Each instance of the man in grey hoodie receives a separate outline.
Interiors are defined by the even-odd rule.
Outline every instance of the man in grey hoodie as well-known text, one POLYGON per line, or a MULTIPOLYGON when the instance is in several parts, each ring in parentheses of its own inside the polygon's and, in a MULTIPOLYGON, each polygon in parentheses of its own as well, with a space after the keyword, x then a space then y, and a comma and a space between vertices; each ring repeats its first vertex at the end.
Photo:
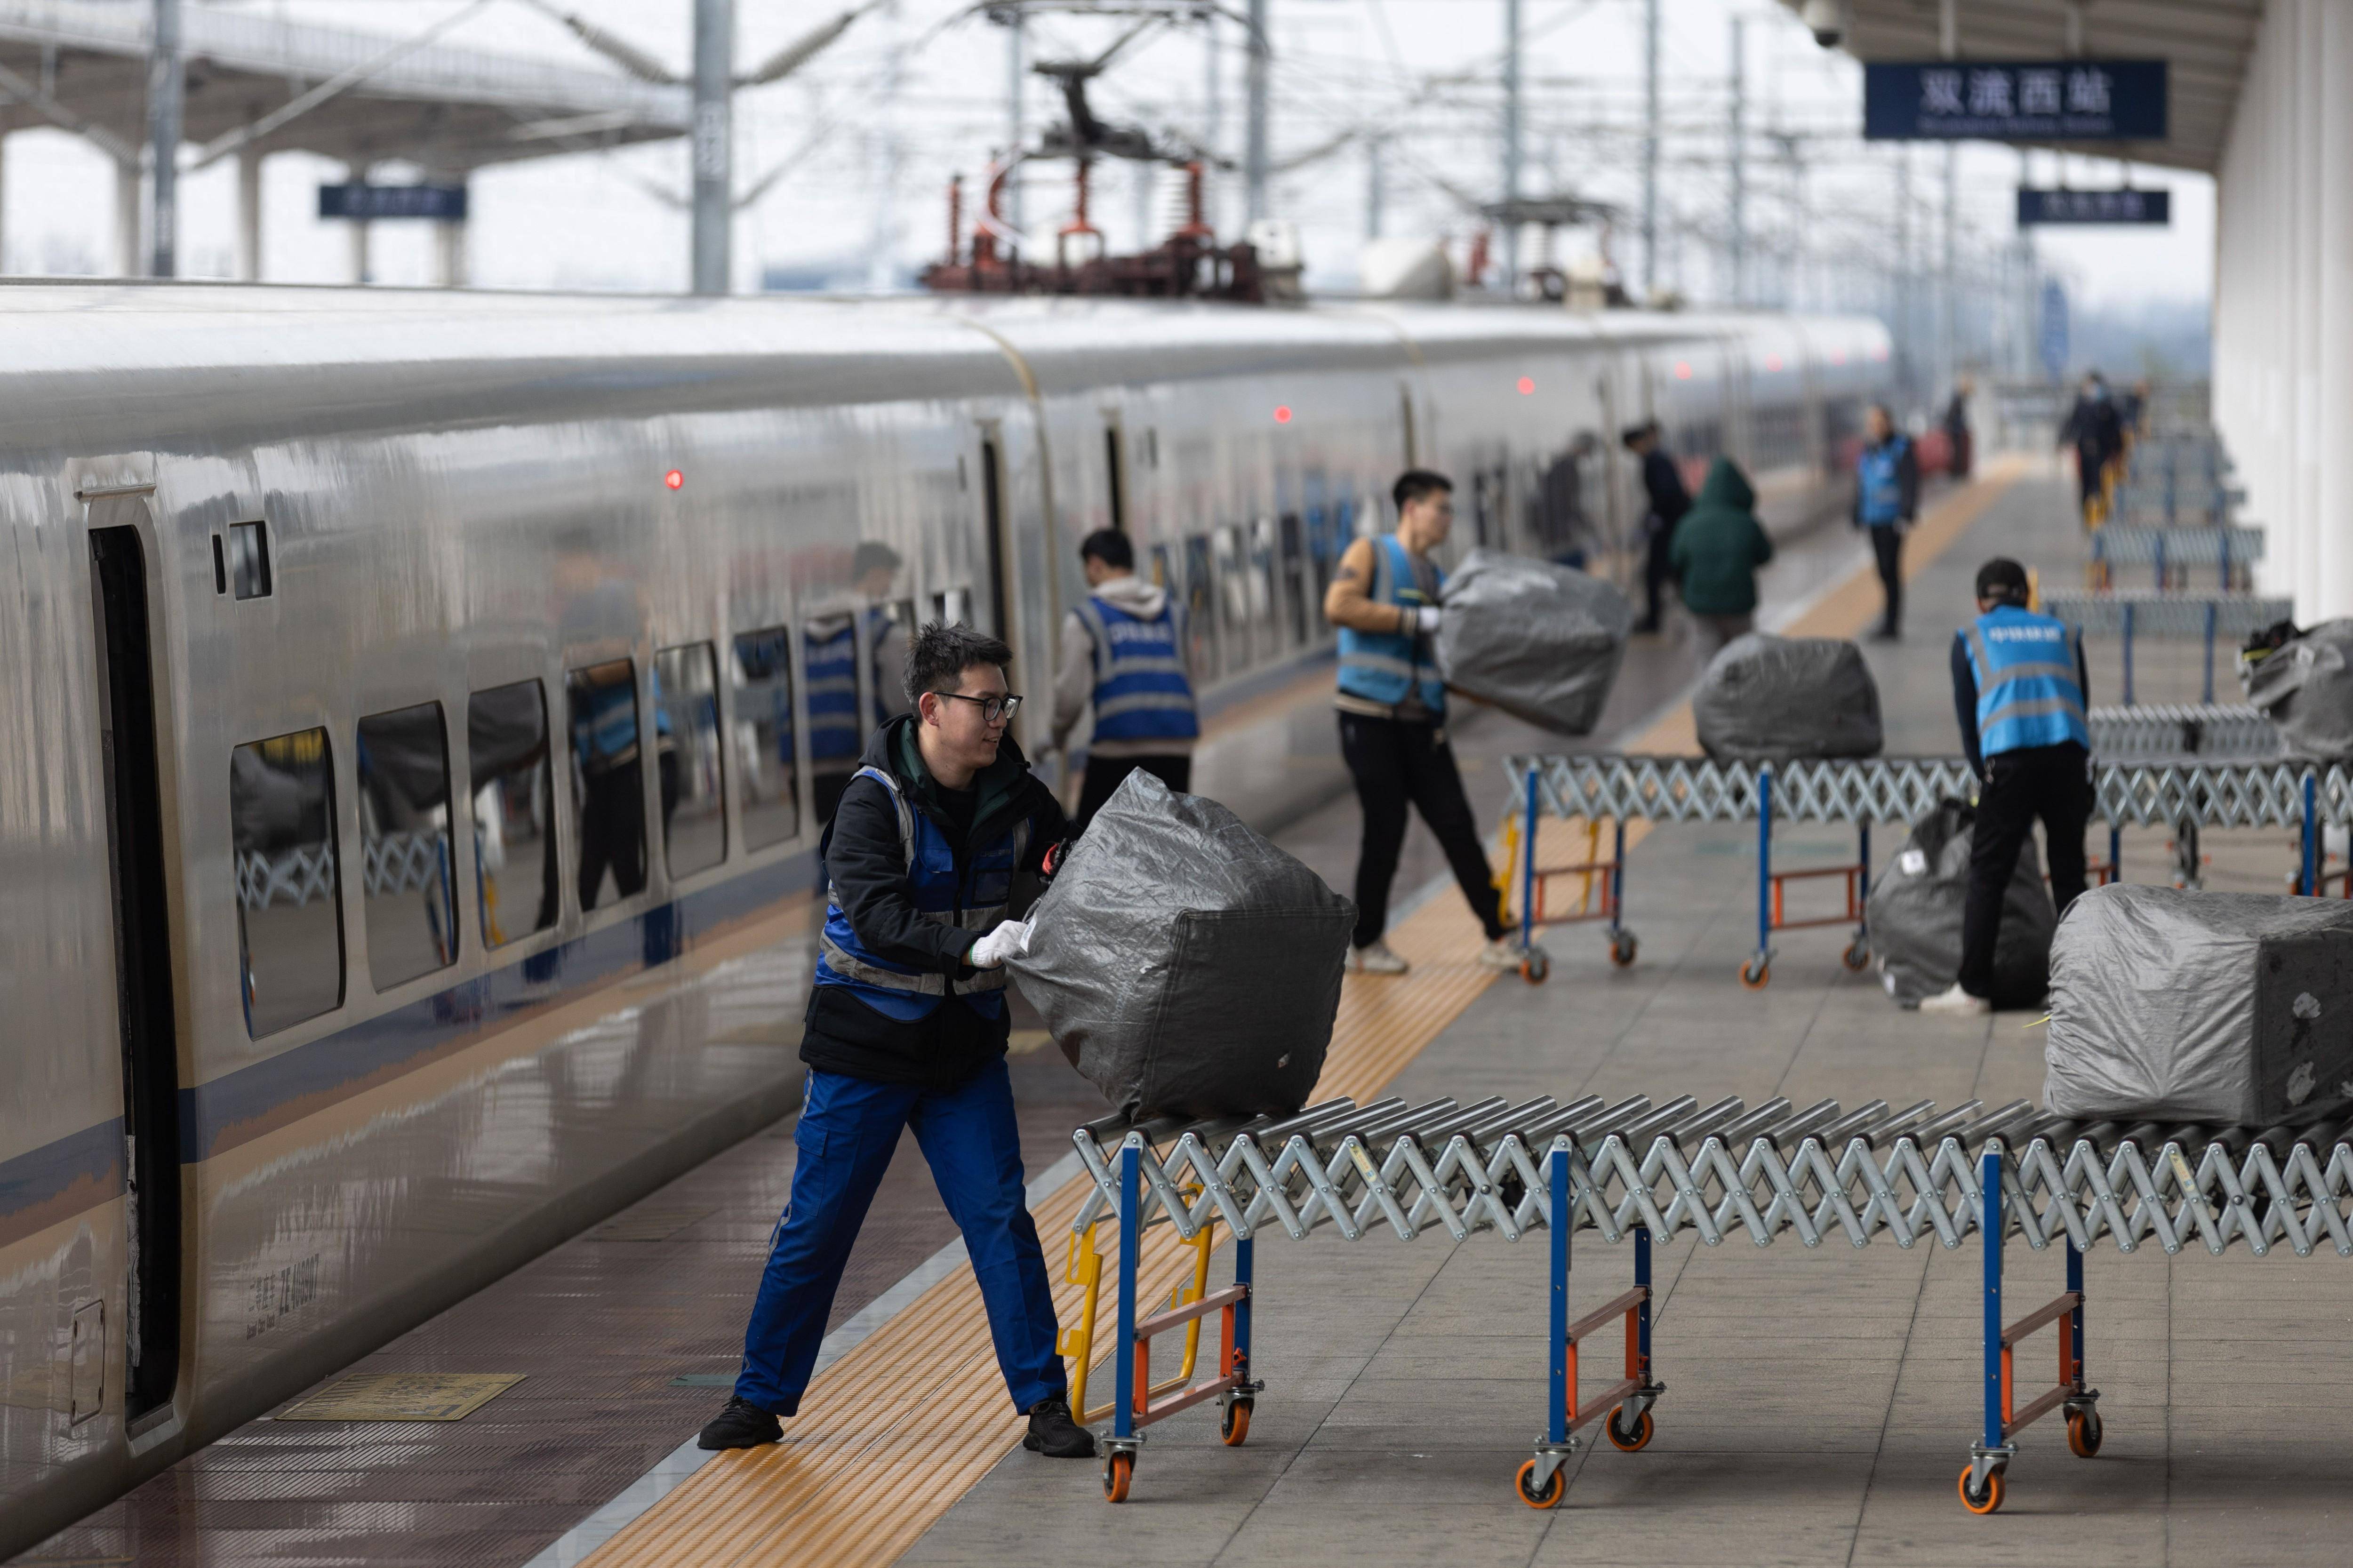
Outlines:
POLYGON ((1184 612, 1161 587, 1135 577, 1134 547, 1124 532, 1106 529, 1091 534, 1082 544, 1082 562, 1091 595, 1064 619, 1054 694, 1051 745, 1068 757, 1067 740, 1091 704, 1095 714, 1076 824, 1081 830, 1131 772, 1142 767, 1179 793, 1189 793, 1191 756, 1199 731, 1189 672, 1189 637, 1184 612))

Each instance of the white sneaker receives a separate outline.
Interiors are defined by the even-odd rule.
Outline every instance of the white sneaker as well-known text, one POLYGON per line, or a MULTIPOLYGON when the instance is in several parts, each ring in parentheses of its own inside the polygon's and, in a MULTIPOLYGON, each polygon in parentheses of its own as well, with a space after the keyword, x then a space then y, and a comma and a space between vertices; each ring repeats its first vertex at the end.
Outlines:
POLYGON ((1507 935, 1487 942, 1477 954, 1477 962, 1482 967, 1500 971, 1516 973, 1521 969, 1524 961, 1532 956, 1549 959, 1542 949, 1532 943, 1523 944, 1507 935))
POLYGON ((1978 1016, 1991 1014, 1990 1000, 1967 993, 1957 982, 1946 991, 1924 999, 1918 1005, 1918 1011, 1925 1013, 1966 1016, 1978 1016))
POLYGON ((1406 973, 1409 967, 1407 961, 1388 948, 1384 942, 1377 941, 1367 945, 1351 948, 1345 966, 1348 973, 1393 975, 1406 973))

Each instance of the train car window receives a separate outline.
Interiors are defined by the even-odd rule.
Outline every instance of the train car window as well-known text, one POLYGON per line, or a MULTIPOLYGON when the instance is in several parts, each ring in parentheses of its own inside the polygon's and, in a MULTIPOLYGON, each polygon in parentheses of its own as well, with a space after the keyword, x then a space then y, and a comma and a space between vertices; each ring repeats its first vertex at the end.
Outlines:
POLYGON ((542 682, 531 679, 472 693, 468 709, 469 751, 478 875, 478 916, 484 945, 497 947, 555 924, 560 874, 553 840, 554 815, 546 708, 542 682))
POLYGON ((1108 525, 1113 531, 1126 531, 1126 513, 1122 457, 1121 431, 1117 425, 1108 425, 1104 432, 1104 443, 1107 469, 1108 525))
POLYGON ((1252 659, 1250 626, 1252 611, 1250 586, 1240 529, 1229 525, 1215 530, 1216 564, 1220 591, 1221 630, 1229 671, 1246 667, 1252 659))
POLYGON ((910 710, 905 693, 905 661, 911 643, 918 626, 913 600, 895 600, 881 605, 880 617, 871 623, 871 661, 875 721, 878 725, 910 710))
POLYGON ((755 850, 789 840, 800 832, 790 663, 790 639, 787 628, 776 627, 738 635, 733 640, 734 744, 743 837, 747 849, 755 850))
POLYGON ((267 528, 263 521, 232 524, 228 531, 229 575, 237 600, 242 600, 269 595, 272 593, 272 575, 267 528))
POLYGON ((1175 580, 1175 570, 1168 546, 1154 545, 1150 552, 1151 582, 1155 585, 1173 592, 1172 585, 1175 580))
POLYGON ((1220 668, 1220 656, 1223 641, 1216 622, 1216 583, 1210 542, 1206 535, 1193 535, 1185 540, 1186 567, 1184 589, 1193 645, 1193 668, 1197 679, 1211 679, 1220 668))
POLYGON ((226 595, 228 591, 228 577, 225 544, 221 535, 216 533, 211 536, 211 547, 216 595, 226 595))
POLYGON ((331 755, 327 731, 312 728, 237 746, 231 756, 232 832, 242 964, 241 986, 249 1036, 257 1040, 336 1008, 343 998, 343 950, 331 755))
POLYGON ((646 882, 645 805, 634 660, 621 659, 567 671, 566 687, 576 840, 578 903, 584 912, 600 907, 608 873, 615 900, 627 899, 643 890, 646 882))
POLYGON ((934 618, 944 625, 970 625, 971 592, 966 588, 952 588, 933 595, 934 618))
MULTIPOLYGON (((1001 479, 1001 458, 995 440, 984 440, 981 447, 986 534, 985 542, 989 576, 990 605, 993 616, 991 634, 1004 639, 1009 634, 1008 602, 1006 579, 1007 545, 1001 479)), ((970 624, 969 593, 957 620, 970 624)))
POLYGON ((673 879, 719 865, 727 851, 715 652, 710 643, 697 643, 659 651, 655 667, 657 769, 666 865, 673 879))
POLYGON ((379 992, 448 965, 459 952, 447 742, 442 706, 429 702, 362 718, 357 728, 359 814, 363 841, 364 907, 371 978, 379 992))
POLYGON ((1283 513, 1279 520, 1281 601, 1293 647, 1303 647, 1310 640, 1309 614, 1307 600, 1308 574, 1301 517, 1295 513, 1283 513))
POLYGON ((1472 499, 1473 543, 1482 549, 1493 542, 1491 537, 1491 515, 1497 502, 1491 491, 1489 476, 1482 470, 1473 475, 1472 499))

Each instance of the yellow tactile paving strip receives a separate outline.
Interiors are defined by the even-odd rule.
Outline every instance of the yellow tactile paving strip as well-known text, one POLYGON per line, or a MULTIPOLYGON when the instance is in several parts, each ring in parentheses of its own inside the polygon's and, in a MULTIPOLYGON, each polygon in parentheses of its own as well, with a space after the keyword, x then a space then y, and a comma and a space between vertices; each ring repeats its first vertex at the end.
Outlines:
MULTIPOLYGON (((782 1445, 721 1455, 611 1539, 586 1561, 596 1568, 723 1568, 888 1564, 926 1531, 1019 1439, 1023 1421, 1007 1405, 975 1279, 967 1267, 941 1281, 814 1381, 782 1445)), ((1390 943, 1414 965, 1408 976, 1348 981, 1317 1097, 1374 1097, 1497 977, 1472 963, 1481 934, 1457 898, 1440 896, 1392 929, 1390 943)), ((2024 469, 2022 459, 1989 465, 1985 479, 1950 498, 1923 520, 1907 546, 1907 578, 1950 546, 2024 469)), ((1878 608, 1877 583, 1866 567, 1833 588, 1786 630, 1791 635, 1852 636, 1878 608)), ((1075 1321, 1078 1288, 1059 1282, 1063 1240, 1087 1185, 1074 1180, 1039 1205, 1034 1215, 1057 1280, 1057 1309, 1065 1322, 1075 1321)), ((1138 1286, 1143 1300, 1166 1294, 1187 1264, 1165 1227, 1149 1237, 1138 1286)), ((1627 748, 1650 752, 1697 751, 1687 704, 1651 725, 1627 748)), ((1577 824, 1546 822, 1538 847, 1543 857, 1567 856, 1577 824)), ((1630 825, 1630 847, 1648 825, 1630 825)))

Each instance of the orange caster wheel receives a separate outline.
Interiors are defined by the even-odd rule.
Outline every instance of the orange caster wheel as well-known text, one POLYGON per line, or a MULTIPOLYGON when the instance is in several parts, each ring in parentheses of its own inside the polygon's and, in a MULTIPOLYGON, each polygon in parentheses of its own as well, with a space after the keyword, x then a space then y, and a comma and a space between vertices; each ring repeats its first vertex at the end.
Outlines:
POLYGON ((1565 1495, 1566 1488, 1564 1475, 1556 1469, 1539 1490, 1533 1482, 1537 1462, 1533 1458, 1525 1462, 1516 1474, 1514 1485, 1518 1496, 1527 1506, 1536 1509, 1550 1509, 1557 1506, 1565 1495))
POLYGON ((2066 1427, 2070 1450, 2078 1458, 2090 1458, 2099 1452, 2104 1436, 2102 1420, 2094 1407, 2068 1411, 2066 1417, 2066 1427))
POLYGON ((1644 1409, 1630 1430, 1620 1426, 1623 1405, 1612 1409, 1606 1424, 1607 1436, 1612 1446, 1624 1452, 1637 1452, 1646 1447, 1654 1434, 1654 1422, 1650 1411, 1644 1409))
POLYGON ((1106 1458, 1103 1471, 1103 1484, 1106 1501, 1115 1504, 1124 1502, 1128 1496, 1134 1472, 1134 1456, 1126 1453, 1113 1453, 1106 1458))
POLYGON ((2004 1479, 2001 1471, 1996 1470, 1990 1473, 1982 1490, 1972 1489, 1971 1481, 1973 1465, 1963 1468, 1959 1475, 1958 1489, 1965 1506, 1972 1514, 1989 1515, 2000 1510, 2004 1500, 2004 1479))
POLYGON ((1755 990, 1763 989, 1769 982, 1769 961, 1752 958, 1744 964, 1740 972, 1740 981, 1745 988, 1755 990))
POLYGON ((1519 967, 1519 972, 1527 984, 1537 984, 1544 983, 1549 975, 1549 962, 1547 956, 1538 952, 1524 958, 1519 967))
POLYGON ((1631 966, 1635 963, 1639 950, 1638 939, 1629 931, 1612 939, 1609 951, 1609 958, 1613 966, 1623 968, 1631 966))
POLYGON ((1871 950, 1866 942, 1857 940, 1847 947, 1841 954, 1841 960, 1845 967, 1851 972, 1860 972, 1868 966, 1871 957, 1871 950))
POLYGON ((1221 1413, 1219 1430, 1222 1442, 1228 1447, 1240 1447, 1245 1443, 1250 1429, 1252 1402, 1246 1399, 1238 1399, 1229 1404, 1221 1413))

